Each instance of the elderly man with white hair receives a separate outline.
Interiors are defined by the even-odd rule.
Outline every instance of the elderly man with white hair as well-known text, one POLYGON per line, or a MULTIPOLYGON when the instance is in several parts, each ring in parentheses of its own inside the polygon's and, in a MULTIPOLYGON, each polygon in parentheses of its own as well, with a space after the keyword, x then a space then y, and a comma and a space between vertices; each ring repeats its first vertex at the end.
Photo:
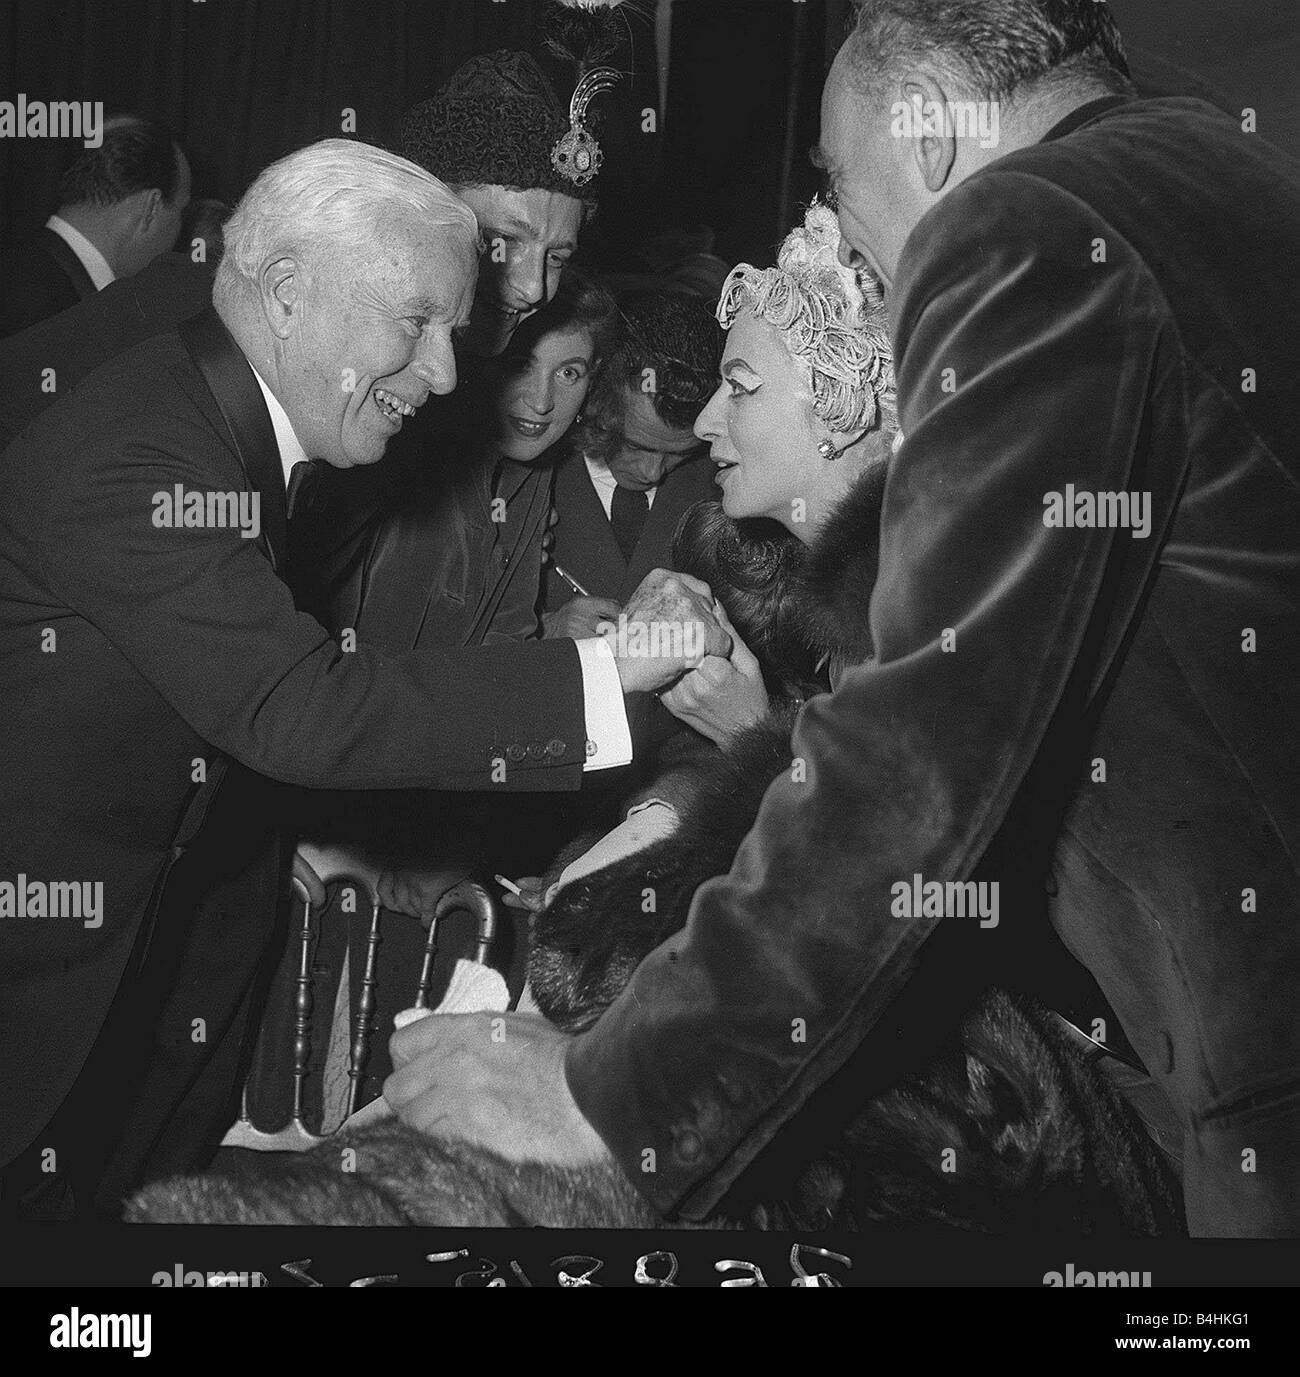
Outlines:
POLYGON ((657 638, 659 647, 697 655, 623 658, 606 642, 553 642, 387 656, 329 634, 297 606, 286 576, 286 494, 294 467, 310 458, 343 468, 374 463, 419 404, 456 384, 452 336, 469 318, 479 244, 474 214, 442 183, 408 160, 357 142, 330 139, 291 154, 262 172, 230 219, 213 309, 109 359, 23 431, 0 461, 0 654, 9 705, 0 765, 0 1079, 0 1211, 28 1218, 110 1211, 151 1159, 196 1166, 224 1129, 259 1006, 260 978, 284 937, 269 906, 201 904, 212 869, 197 862, 214 832, 252 844, 274 836, 266 779, 314 788, 576 789, 584 770, 625 763, 629 753, 621 692, 659 688, 727 639, 710 616, 707 590, 663 576, 628 610, 629 622, 668 619, 692 634, 657 638))

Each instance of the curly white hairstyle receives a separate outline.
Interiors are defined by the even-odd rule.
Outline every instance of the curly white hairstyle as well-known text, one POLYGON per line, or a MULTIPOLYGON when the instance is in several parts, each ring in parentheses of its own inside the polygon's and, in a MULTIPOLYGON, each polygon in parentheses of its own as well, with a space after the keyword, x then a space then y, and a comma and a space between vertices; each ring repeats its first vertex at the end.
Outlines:
POLYGON ((890 433, 897 425, 892 349, 887 336, 882 291, 871 275, 843 266, 838 260, 840 234, 836 217, 826 205, 815 201, 806 212, 804 224, 791 231, 781 246, 776 267, 761 269, 745 263, 734 268, 724 283, 717 310, 718 323, 729 330, 740 310, 747 309, 779 331, 788 351, 810 371, 816 413, 833 432, 882 427, 890 433))

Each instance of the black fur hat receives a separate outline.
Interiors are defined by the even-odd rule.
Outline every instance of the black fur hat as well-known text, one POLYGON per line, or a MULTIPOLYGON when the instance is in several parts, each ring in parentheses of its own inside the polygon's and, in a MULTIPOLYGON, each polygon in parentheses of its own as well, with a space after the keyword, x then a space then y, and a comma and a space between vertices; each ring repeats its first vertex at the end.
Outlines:
MULTIPOLYGON (((573 167, 557 166, 553 156, 560 141, 572 130, 569 101, 562 102, 538 61, 528 52, 503 49, 470 58, 430 97, 409 108, 401 125, 401 153, 450 185, 497 185, 519 190, 544 189, 593 203, 598 162, 575 177, 573 167)), ((610 86, 617 72, 599 65, 615 49, 618 37, 612 7, 571 9, 559 7, 548 18, 545 42, 550 51, 574 70, 577 120, 581 124, 590 96, 610 86)))

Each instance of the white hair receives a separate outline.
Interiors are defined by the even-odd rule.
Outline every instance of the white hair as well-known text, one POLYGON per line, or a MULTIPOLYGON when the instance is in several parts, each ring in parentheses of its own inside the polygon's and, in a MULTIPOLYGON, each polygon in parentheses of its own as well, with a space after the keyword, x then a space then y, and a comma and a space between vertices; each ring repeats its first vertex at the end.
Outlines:
POLYGON ((442 182, 414 162, 364 142, 328 138, 295 151, 266 167, 250 186, 224 225, 224 250, 217 276, 216 293, 218 300, 236 290, 240 279, 256 284, 264 266, 280 256, 297 255, 323 245, 347 245, 361 255, 400 205, 417 211, 427 224, 461 233, 469 253, 477 254, 480 234, 473 211, 442 182))

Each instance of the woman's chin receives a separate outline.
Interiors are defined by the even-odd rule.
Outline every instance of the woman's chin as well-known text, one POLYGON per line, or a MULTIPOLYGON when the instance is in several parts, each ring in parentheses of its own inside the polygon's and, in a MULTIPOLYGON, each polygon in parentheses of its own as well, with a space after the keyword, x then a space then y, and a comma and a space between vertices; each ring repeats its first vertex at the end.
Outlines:
POLYGON ((501 457, 522 464, 531 464, 541 457, 549 446, 542 444, 521 442, 518 436, 503 439, 497 443, 501 457))
POLYGON ((743 495, 736 491, 736 481, 733 477, 728 484, 721 485, 721 495, 720 499, 723 512, 730 518, 734 520, 745 519, 754 515, 743 499, 743 495))

